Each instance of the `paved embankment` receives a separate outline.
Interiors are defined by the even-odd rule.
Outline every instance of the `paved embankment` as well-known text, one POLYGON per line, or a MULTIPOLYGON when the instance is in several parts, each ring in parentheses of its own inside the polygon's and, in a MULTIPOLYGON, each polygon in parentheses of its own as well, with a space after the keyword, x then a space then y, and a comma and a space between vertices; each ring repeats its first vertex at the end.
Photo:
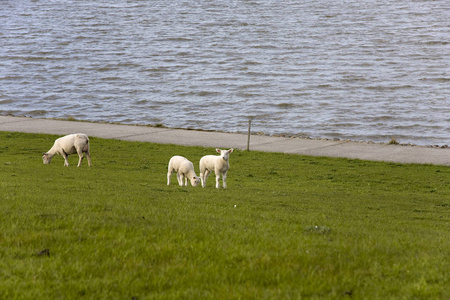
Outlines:
MULTIPOLYGON (((24 117, 0 116, 0 131, 8 131, 65 135, 71 133, 83 132, 90 136, 113 139, 194 146, 247 149, 247 135, 234 133, 211 132, 177 129, 149 127, 143 126, 109 124, 32 118, 24 117)), ((440 148, 416 146, 407 146, 339 141, 276 137, 252 135, 250 142, 250 150, 290 153, 304 155, 340 157, 368 160, 408 163, 450 165, 450 148, 440 148)))

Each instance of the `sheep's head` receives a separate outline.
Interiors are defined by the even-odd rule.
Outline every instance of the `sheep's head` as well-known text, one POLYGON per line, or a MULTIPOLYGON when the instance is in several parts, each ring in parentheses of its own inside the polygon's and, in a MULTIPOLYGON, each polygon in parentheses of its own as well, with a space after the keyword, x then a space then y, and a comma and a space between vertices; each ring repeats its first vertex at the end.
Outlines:
POLYGON ((47 153, 43 153, 42 159, 43 157, 43 163, 46 164, 50 164, 52 157, 47 153))
POLYGON ((217 152, 220 153, 220 157, 225 160, 228 160, 229 158, 229 154, 233 152, 234 149, 232 148, 228 150, 226 150, 216 149, 217 152))
POLYGON ((190 181, 192 186, 194 187, 198 186, 201 180, 200 181, 200 177, 193 177, 190 181))

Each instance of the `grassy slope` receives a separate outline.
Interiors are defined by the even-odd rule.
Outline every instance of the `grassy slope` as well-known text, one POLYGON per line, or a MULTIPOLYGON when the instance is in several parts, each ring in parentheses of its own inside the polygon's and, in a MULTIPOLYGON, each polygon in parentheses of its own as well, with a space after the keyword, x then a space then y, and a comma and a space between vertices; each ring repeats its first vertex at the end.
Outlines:
POLYGON ((69 159, 71 166, 65 169, 62 157, 55 157, 51 165, 43 165, 39 155, 51 147, 56 136, 0 132, 0 298, 79 299, 171 299, 175 298, 192 299, 218 298, 237 299, 341 298, 348 297, 369 299, 402 298, 444 299, 450 297, 450 168, 442 166, 408 165, 269 153, 236 151, 231 154, 227 189, 215 190, 212 176, 205 187, 177 187, 174 174, 171 187, 166 185, 166 166, 172 154, 189 157, 198 171, 198 161, 201 156, 214 153, 213 149, 109 140, 91 138, 92 168, 84 160, 82 168, 76 168, 77 157, 72 155, 69 159), (38 253, 49 248, 49 255, 38 253))

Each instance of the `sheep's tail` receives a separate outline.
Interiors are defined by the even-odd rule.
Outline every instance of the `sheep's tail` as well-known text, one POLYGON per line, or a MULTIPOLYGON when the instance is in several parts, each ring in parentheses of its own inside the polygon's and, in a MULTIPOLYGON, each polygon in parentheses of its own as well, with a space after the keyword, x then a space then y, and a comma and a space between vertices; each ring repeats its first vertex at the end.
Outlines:
POLYGON ((83 152, 89 152, 90 150, 89 139, 87 136, 86 140, 86 144, 83 150, 83 152))

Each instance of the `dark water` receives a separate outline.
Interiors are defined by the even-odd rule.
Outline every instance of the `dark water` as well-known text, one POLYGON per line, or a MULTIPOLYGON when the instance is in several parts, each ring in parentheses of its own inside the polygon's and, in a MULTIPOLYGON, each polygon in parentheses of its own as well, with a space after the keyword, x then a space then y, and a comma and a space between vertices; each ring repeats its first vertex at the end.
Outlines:
POLYGON ((246 132, 249 117, 254 117, 252 130, 269 134, 286 133, 303 136, 386 142, 393 136, 402 143, 450 145, 450 4, 449 0, 425 1, 352 1, 321 0, 316 1, 261 0, 131 1, 51 1, 1 0, 0 8, 0 114, 66 118, 139 124, 161 124, 170 127, 246 132))

